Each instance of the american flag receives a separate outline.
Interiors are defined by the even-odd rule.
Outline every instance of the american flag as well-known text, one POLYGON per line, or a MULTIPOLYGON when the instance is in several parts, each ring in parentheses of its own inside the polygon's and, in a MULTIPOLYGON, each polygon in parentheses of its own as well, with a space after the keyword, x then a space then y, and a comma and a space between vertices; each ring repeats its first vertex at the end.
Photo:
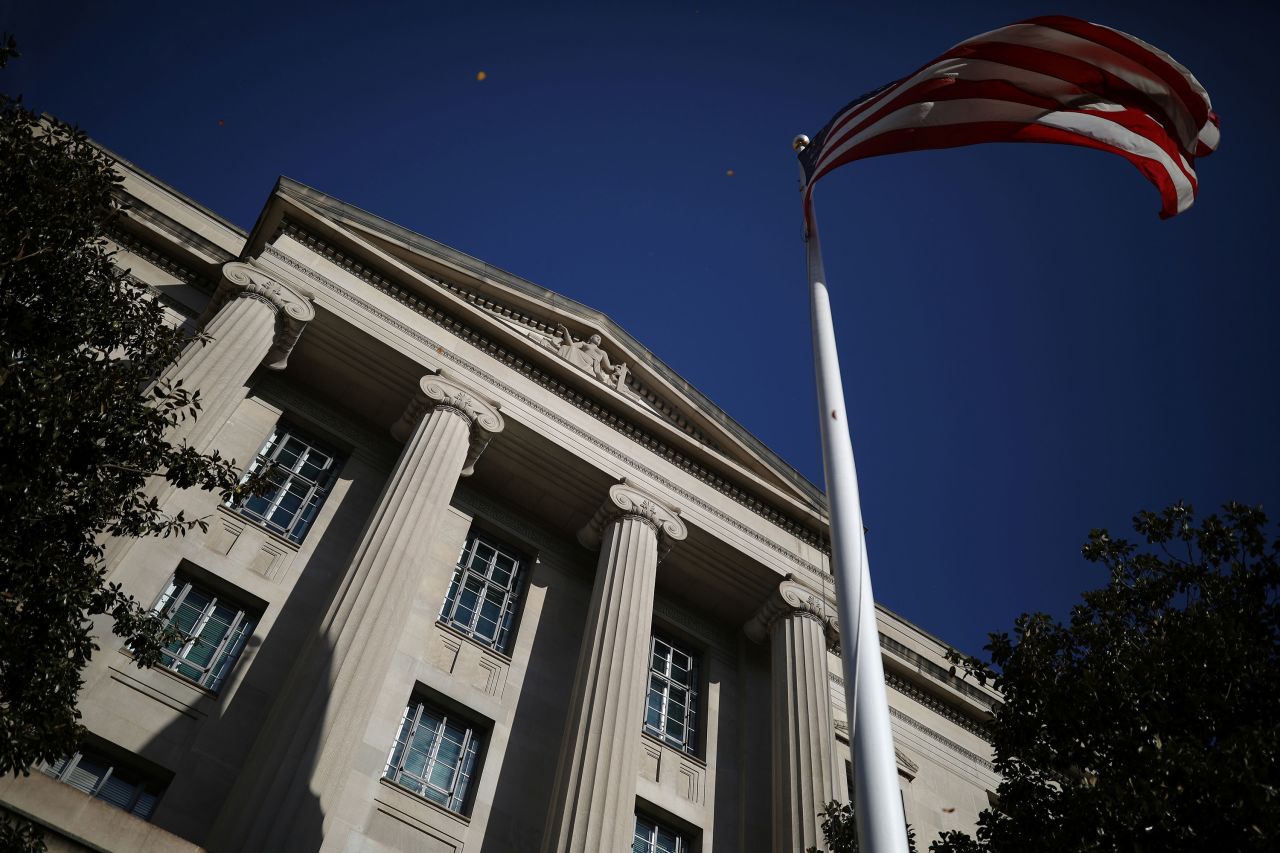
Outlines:
POLYGON ((1119 154, 1135 165, 1162 193, 1162 219, 1190 208, 1198 189, 1193 160, 1211 153, 1218 144, 1218 120, 1206 91, 1189 71, 1163 52, 1135 37, 1107 27, 1066 16, 1044 16, 1008 26, 965 40, 912 74, 860 98, 837 113, 800 155, 805 175, 805 204, 808 211, 814 184, 832 169, 851 161, 884 154, 994 142, 1048 142, 1083 146, 1119 154))

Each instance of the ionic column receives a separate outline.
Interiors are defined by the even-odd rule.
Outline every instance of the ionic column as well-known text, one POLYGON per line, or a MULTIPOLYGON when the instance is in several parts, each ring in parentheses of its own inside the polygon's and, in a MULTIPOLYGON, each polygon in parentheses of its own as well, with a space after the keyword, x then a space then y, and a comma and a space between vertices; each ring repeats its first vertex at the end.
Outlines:
POLYGON ((398 640, 405 628, 433 539, 460 477, 468 474, 487 442, 505 426, 496 405, 482 401, 475 392, 451 379, 427 375, 403 417, 391 431, 400 439, 409 438, 357 547, 336 598, 260 734, 240 786, 224 808, 210 849, 272 851, 303 848, 328 834, 356 748, 372 718, 372 697, 377 695, 388 672, 398 640))
POLYGON ((601 548, 592 596, 557 780, 556 792, 543 845, 544 851, 587 853, 630 850, 634 828, 634 804, 645 699, 656 571, 660 556, 671 542, 684 539, 687 531, 677 512, 627 481, 610 487, 608 499, 577 537, 586 547, 601 548))
POLYGON ((245 397, 250 377, 259 364, 276 371, 284 369, 289 355, 307 323, 315 314, 309 294, 278 281, 256 267, 240 262, 229 262, 222 267, 223 278, 197 324, 213 340, 203 345, 193 344, 162 378, 172 383, 181 380, 185 388, 199 391, 202 406, 199 419, 184 421, 169 439, 175 443, 184 439, 199 450, 205 450, 210 438, 226 421, 245 397))
POLYGON ((835 744, 827 660, 827 622, 821 598, 799 584, 787 579, 744 627, 749 637, 757 642, 769 641, 771 648, 772 735, 772 817, 774 850, 803 850, 824 844, 818 813, 827 802, 845 797, 835 744))
MULTIPOLYGON (((281 283, 253 265, 231 261, 222 266, 223 277, 196 325, 212 339, 206 343, 192 343, 174 364, 163 374, 160 381, 175 384, 180 381, 185 390, 198 391, 202 408, 196 420, 186 419, 165 436, 174 446, 184 442, 202 452, 246 396, 251 375, 260 364, 272 370, 283 370, 293 347, 305 327, 315 314, 309 293, 281 283)), ((105 564, 117 568, 138 541, 134 538, 112 538, 106 542, 105 564)), ((175 489, 161 477, 151 477, 145 491, 163 505, 175 489)))

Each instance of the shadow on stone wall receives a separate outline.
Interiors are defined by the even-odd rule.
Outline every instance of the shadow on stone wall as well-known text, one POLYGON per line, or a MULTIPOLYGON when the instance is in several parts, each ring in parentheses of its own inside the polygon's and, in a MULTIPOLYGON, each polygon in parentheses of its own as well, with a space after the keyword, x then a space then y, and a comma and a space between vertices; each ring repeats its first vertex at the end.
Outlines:
POLYGON ((557 767, 563 748, 563 731, 570 712, 569 707, 591 590, 590 583, 574 573, 537 564, 529 586, 543 590, 543 608, 539 616, 520 697, 512 718, 508 743, 480 853, 508 853, 537 850, 541 844, 554 791, 557 767))
MULTIPOLYGON (((308 784, 317 759, 318 741, 307 733, 318 733, 319 726, 299 726, 304 719, 324 720, 329 690, 317 688, 330 682, 333 652, 322 632, 324 619, 336 599, 358 543, 374 509, 385 478, 371 486, 355 481, 317 542, 307 542, 313 551, 263 641, 256 630, 251 643, 260 642, 251 657, 246 649, 236 666, 249 665, 233 695, 220 697, 214 714, 201 723, 190 748, 190 765, 181 768, 156 813, 155 824, 166 829, 166 798, 174 797, 190 811, 194 803, 209 817, 201 844, 214 853, 239 853, 279 816, 291 825, 290 851, 318 851, 323 837, 324 810, 308 784), (239 771, 229 789, 216 778, 202 778, 197 769, 202 762, 239 771), (287 753, 282 754, 278 740, 292 737, 287 753), (259 808, 266 800, 275 804, 271 810, 259 808)), ((156 744, 177 733, 165 729, 152 738, 156 744)))

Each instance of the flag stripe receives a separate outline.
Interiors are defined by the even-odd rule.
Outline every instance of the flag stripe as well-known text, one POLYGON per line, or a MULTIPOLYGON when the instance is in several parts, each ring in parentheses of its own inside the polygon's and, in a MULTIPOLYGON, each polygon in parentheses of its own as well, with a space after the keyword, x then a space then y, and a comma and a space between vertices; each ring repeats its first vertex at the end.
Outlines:
MULTIPOLYGON (((949 51, 944 57, 879 95, 873 103, 868 101, 845 113, 833 124, 827 143, 834 142, 850 123, 864 115, 872 108, 882 108, 888 101, 901 99, 904 89, 924 80, 946 76, 958 79, 1003 79, 1021 83, 1031 91, 1050 92, 1060 91, 1080 96, 1103 89, 1113 98, 1120 94, 1127 95, 1126 100, 1158 116, 1169 115, 1154 98, 1128 80, 1079 58, 1015 44, 984 42, 980 59, 975 48, 962 46, 949 51)), ((1194 155, 1196 128, 1188 128, 1184 150, 1189 155, 1194 155)), ((1176 119, 1171 116, 1167 120, 1172 127, 1177 125, 1176 119)))
POLYGON ((1029 141, 1073 144, 1117 153, 1134 163, 1162 192, 1162 216, 1170 216, 1190 206, 1198 188, 1193 162, 1216 148, 1219 130, 1207 93, 1189 72, 1161 51, 1116 30, 1062 16, 1049 16, 994 30, 964 41, 916 72, 842 109, 800 156, 806 172, 806 207, 816 181, 834 168, 857 159, 900 151, 959 146, 991 141, 1029 141))
POLYGON ((1111 119, 1112 114, 1069 112, 1046 113, 1038 107, 991 99, 915 103, 892 113, 844 144, 840 160, 828 166, 828 170, 851 160, 910 150, 956 147, 987 141, 1021 141, 1066 143, 1105 150, 1125 156, 1158 186, 1165 201, 1161 216, 1171 216, 1189 207, 1196 191, 1195 179, 1185 173, 1172 153, 1143 134, 1111 119))
POLYGON ((1118 53, 1129 57, 1159 76, 1192 112, 1197 126, 1203 126, 1210 118, 1211 106, 1207 91, 1187 69, 1166 53, 1134 36, 1105 27, 1065 16, 1043 16, 1026 22, 1046 26, 1099 43, 1118 53))
MULTIPOLYGON (((1141 111, 1116 104, 1085 103, 1074 109, 1060 109, 1062 104, 1071 102, 1072 97, 1066 93, 1060 96, 1040 95, 1029 92, 1012 81, 999 79, 974 81, 946 77, 928 80, 906 91, 842 135, 837 142, 828 141, 810 184, 839 165, 864 157, 854 149, 868 137, 896 125, 891 124, 881 127, 881 122, 911 105, 928 106, 948 101, 981 100, 1007 103, 1040 108, 1040 112, 1031 111, 1023 114, 1031 121, 1048 121, 1051 115, 1059 113, 1076 113, 1098 115, 1148 137, 1165 152, 1171 164, 1195 187, 1195 174, 1184 155, 1152 118, 1141 111)), ((915 114, 923 124, 936 125, 940 119, 927 111, 915 114)), ((937 115, 946 116, 942 121, 954 121, 951 110, 937 115)))
POLYGON ((1208 120, 1206 103, 1191 92, 1181 77, 1176 77, 1183 87, 1175 87, 1153 70, 1110 48, 1071 34, 1029 25, 1016 25, 1001 32, 1000 36, 989 41, 968 41, 945 54, 954 56, 977 55, 998 59, 1008 56, 1011 64, 1032 67, 1095 91, 1106 91, 1110 96, 1133 98, 1143 101, 1150 111, 1163 115, 1188 150, 1192 150, 1198 129, 1208 120), (1195 99, 1188 103, 1180 88, 1195 99))

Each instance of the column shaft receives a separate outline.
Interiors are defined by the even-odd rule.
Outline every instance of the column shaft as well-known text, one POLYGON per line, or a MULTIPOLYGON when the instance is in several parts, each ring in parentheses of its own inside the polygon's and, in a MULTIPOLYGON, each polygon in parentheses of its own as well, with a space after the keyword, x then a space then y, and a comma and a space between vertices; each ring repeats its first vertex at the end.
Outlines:
POLYGON ((486 435, 501 431, 502 421, 493 408, 478 403, 451 383, 430 377, 421 384, 427 396, 410 406, 415 418, 430 407, 412 433, 364 531, 336 597, 313 640, 301 656, 262 729, 238 787, 222 810, 210 847, 214 849, 268 851, 317 847, 327 837, 356 751, 373 714, 372 698, 378 694, 388 673, 398 640, 405 629, 431 543, 466 464, 476 419, 486 435), (443 393, 458 395, 437 405, 443 393))
POLYGON ((676 513, 626 482, 610 488, 610 500, 578 537, 584 544, 601 547, 560 764, 543 850, 558 853, 589 853, 630 850, 634 829, 635 797, 646 690, 654 595, 661 535, 668 539, 683 539, 687 531, 676 513))
POLYGON ((650 523, 630 517, 611 522, 605 534, 589 611, 587 634, 579 661, 579 685, 574 695, 577 711, 571 757, 563 784, 566 795, 561 810, 557 851, 607 851, 627 849, 633 829, 634 802, 640 732, 642 726, 657 558, 657 537, 650 523))
POLYGON ((271 348, 275 332, 275 308, 265 301, 250 297, 230 299, 203 329, 213 340, 205 345, 193 344, 163 377, 170 382, 181 381, 184 388, 200 392, 201 410, 198 419, 184 421, 168 439, 175 444, 183 440, 203 451, 212 437, 231 415, 246 395, 249 378, 271 348))
POLYGON ((772 662, 773 764, 773 802, 774 850, 803 850, 825 844, 817 814, 826 803, 841 796, 835 749, 824 627, 819 619, 806 611, 797 611, 777 619, 770 630, 772 662))

